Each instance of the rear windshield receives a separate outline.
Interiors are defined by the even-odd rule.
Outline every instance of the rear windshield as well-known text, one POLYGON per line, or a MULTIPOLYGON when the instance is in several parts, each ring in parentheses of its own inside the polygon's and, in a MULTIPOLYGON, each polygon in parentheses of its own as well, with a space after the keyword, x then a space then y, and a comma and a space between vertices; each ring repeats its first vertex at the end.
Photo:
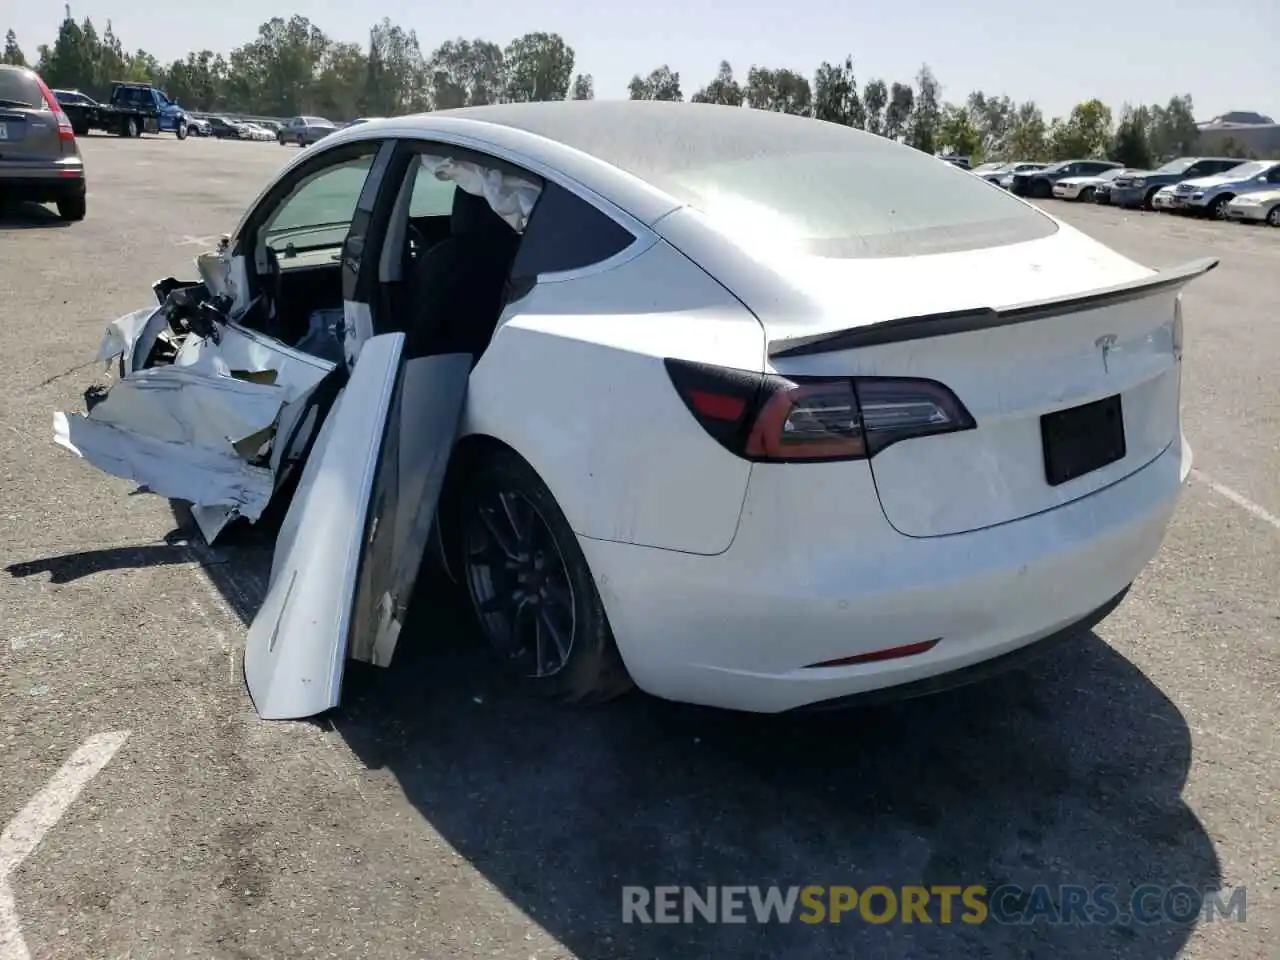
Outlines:
POLYGON ((744 230, 763 231, 813 255, 836 258, 863 258, 955 252, 1034 240, 1053 234, 1057 228, 1051 220, 979 178, 929 155, 875 136, 814 122, 816 136, 774 139, 729 156, 677 167, 650 178, 660 187, 731 228, 739 222, 744 230))
POLYGON ((33 76, 25 71, 0 69, 0 103, 33 107, 43 107, 43 96, 39 86, 33 76))

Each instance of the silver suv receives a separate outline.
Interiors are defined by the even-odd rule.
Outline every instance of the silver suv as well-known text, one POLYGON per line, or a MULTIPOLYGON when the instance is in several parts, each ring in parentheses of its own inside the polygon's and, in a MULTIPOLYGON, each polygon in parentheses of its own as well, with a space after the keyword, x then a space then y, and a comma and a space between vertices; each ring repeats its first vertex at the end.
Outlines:
POLYGON ((293 117, 277 132, 277 139, 281 146, 290 143, 294 143, 301 147, 313 144, 334 131, 337 127, 330 121, 323 118, 311 116, 293 117))
POLYGON ((80 221, 86 216, 86 195, 84 167, 71 122, 48 87, 35 72, 25 67, 0 64, 0 201, 55 203, 61 218, 66 221, 80 221))

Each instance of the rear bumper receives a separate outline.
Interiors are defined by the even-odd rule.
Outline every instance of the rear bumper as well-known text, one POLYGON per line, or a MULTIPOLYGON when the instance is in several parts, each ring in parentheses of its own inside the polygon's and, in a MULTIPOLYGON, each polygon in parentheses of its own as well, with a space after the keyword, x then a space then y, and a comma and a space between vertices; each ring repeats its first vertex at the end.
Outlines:
POLYGON ((19 202, 55 202, 62 199, 84 196, 86 188, 83 165, 58 164, 36 169, 7 169, 0 165, 0 194, 4 199, 19 202))
POLYGON ((927 681, 943 686, 940 679, 1013 652, 1084 622, 1124 591, 1156 553, 1190 467, 1190 450, 1180 437, 1152 463, 1121 481, 1056 509, 986 529, 944 537, 911 538, 888 527, 871 480, 851 482, 851 471, 755 465, 737 536, 728 551, 717 556, 699 556, 582 538, 626 667, 640 688, 664 698, 755 712, 773 712, 927 681), (933 649, 903 658, 832 667, 812 665, 936 639, 933 649))
POLYGON ((799 711, 819 711, 897 702, 948 691, 996 677, 1034 662, 1076 640, 1108 617, 1123 601, 1130 589, 1128 585, 1121 592, 1087 615, 1052 634, 1006 653, 953 671, 898 685, 813 703, 795 709, 799 711))
POLYGON ((1121 188, 1113 187, 1111 191, 1111 201, 1113 205, 1125 207, 1133 207, 1142 206, 1149 186, 1141 187, 1125 187, 1121 188))

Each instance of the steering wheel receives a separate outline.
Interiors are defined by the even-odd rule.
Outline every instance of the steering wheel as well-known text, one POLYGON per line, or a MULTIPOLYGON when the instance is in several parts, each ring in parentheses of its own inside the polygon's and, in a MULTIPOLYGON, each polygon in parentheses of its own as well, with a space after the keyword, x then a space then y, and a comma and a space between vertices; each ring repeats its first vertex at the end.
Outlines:
POLYGON ((408 224, 406 230, 406 259, 408 263, 414 263, 421 257, 427 247, 423 234, 412 224, 408 224))

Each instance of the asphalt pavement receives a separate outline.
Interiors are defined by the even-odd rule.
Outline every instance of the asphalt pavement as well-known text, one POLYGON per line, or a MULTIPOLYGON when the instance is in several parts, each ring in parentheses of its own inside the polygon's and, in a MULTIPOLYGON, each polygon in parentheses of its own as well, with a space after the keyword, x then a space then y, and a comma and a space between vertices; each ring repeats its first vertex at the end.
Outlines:
POLYGON ((1119 610, 1092 632, 1029 668, 975 687, 900 705, 804 717, 744 717, 632 696, 605 708, 578 712, 527 701, 496 676, 448 595, 425 589, 390 670, 350 667, 341 710, 317 722, 259 722, 245 693, 237 664, 247 624, 262 596, 271 545, 254 541, 212 550, 194 541, 167 502, 97 473, 51 442, 52 411, 81 408, 83 391, 106 377, 93 358, 106 320, 149 303, 153 279, 194 274, 190 260, 226 232, 293 149, 272 144, 89 137, 81 141, 90 176, 87 220, 65 227, 43 208, 25 207, 0 219, 0 826, 0 960, 35 958, 654 958, 1098 958, 1246 960, 1275 956, 1280 880, 1280 653, 1280 231, 1049 202, 1046 207, 1127 255, 1155 267, 1216 255, 1223 265, 1187 290, 1184 415, 1197 466, 1161 552, 1119 610), (623 885, 1085 885, 1246 889, 1247 917, 1190 924, 875 924, 851 914, 840 924, 623 924, 623 885))

